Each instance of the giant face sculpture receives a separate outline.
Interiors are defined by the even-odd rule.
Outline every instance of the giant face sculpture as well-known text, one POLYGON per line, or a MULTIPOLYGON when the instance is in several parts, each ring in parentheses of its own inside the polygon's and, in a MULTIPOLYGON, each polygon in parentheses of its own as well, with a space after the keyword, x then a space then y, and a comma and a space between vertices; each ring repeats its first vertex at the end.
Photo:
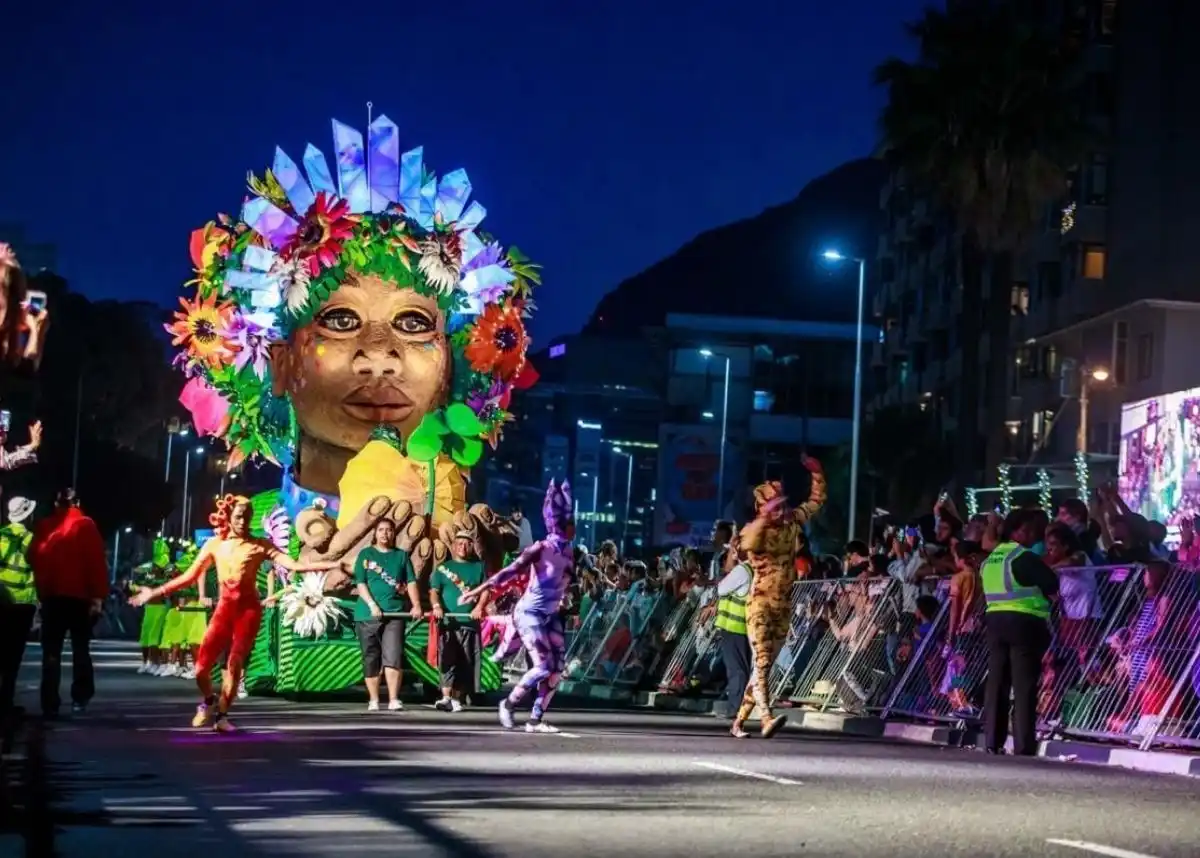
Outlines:
POLYGON ((463 510, 465 473, 480 457, 484 442, 497 443, 513 389, 532 382, 534 375, 524 360, 529 341, 524 326, 538 269, 513 248, 506 252, 476 229, 486 212, 478 203, 466 204, 472 186, 461 169, 438 179, 424 169, 420 148, 400 155, 397 127, 383 116, 371 124, 366 148, 361 133, 334 121, 336 180, 318 149, 309 145, 301 168, 280 150, 263 178, 252 177, 239 221, 223 216, 192 235, 196 291, 168 327, 182 352, 177 360, 188 378, 181 400, 192 412, 197 431, 223 438, 230 448, 229 467, 258 456, 288 467, 297 486, 328 496, 347 495, 346 480, 369 485, 371 497, 353 490, 355 509, 340 510, 341 541, 332 538, 332 524, 300 528, 338 546, 350 540, 347 523, 371 527, 385 514, 398 521, 398 540, 433 541, 435 528, 463 510), (425 528, 410 527, 400 518, 426 517, 425 528), (353 468, 353 459, 371 456, 369 467, 353 468), (386 447, 368 444, 373 437, 385 439, 386 447))

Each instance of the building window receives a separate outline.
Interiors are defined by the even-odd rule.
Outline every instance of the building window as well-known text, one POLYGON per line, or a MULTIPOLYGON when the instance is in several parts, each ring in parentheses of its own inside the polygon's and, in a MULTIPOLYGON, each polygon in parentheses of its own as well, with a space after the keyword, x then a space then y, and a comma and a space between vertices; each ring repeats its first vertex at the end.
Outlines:
POLYGON ((1085 200, 1088 205, 1107 205, 1108 156, 1103 153, 1095 153, 1091 156, 1085 176, 1085 200))
POLYGON ((1011 296, 1012 315, 1018 315, 1022 316, 1027 315, 1029 309, 1030 297, 1029 284, 1024 282, 1017 282, 1012 285, 1011 296))
POLYGON ((1138 337, 1137 346, 1137 380, 1142 381, 1150 379, 1153 373, 1153 353, 1154 347, 1152 334, 1144 334, 1138 337))
POLYGON ((753 397, 753 410, 756 412, 770 412, 774 404, 774 396, 769 390, 755 390, 753 397))
POLYGON ((1116 321, 1113 328, 1112 367, 1114 382, 1119 385, 1125 384, 1127 380, 1128 324, 1123 321, 1116 321))
POLYGON ((1105 278, 1106 262, 1106 248, 1101 245, 1086 245, 1081 248, 1082 258, 1081 274, 1084 279, 1101 280, 1105 278))
POLYGON ((1051 345, 1046 347, 1043 352, 1043 365, 1046 378, 1053 379, 1057 379, 1059 374, 1058 352, 1055 346, 1051 345))
POLYGON ((1050 432, 1053 427, 1055 414, 1052 410, 1035 411, 1032 416, 1032 433, 1034 445, 1044 448, 1048 446, 1050 432))

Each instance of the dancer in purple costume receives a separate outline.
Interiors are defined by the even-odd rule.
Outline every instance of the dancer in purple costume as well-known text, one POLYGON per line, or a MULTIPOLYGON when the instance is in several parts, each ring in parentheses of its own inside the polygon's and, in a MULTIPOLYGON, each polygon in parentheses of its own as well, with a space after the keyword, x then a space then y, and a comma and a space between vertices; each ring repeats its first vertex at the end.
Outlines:
POLYGON ((500 722, 507 729, 513 728, 513 709, 535 690, 531 716, 525 727, 530 733, 558 733, 557 729, 542 721, 565 666, 565 631, 559 611, 573 574, 573 503, 569 483, 565 482, 558 488, 551 479, 543 505, 543 516, 548 536, 524 549, 513 562, 476 588, 461 595, 460 602, 473 601, 486 590, 501 586, 516 575, 529 571, 529 579, 523 594, 513 609, 512 620, 533 664, 499 707, 500 722))

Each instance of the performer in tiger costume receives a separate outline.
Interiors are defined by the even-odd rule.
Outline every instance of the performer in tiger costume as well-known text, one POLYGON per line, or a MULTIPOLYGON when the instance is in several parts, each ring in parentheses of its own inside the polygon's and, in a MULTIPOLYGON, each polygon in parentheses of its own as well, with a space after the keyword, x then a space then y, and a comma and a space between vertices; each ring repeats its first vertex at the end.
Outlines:
POLYGON ((781 483, 774 481, 760 484, 754 491, 756 518, 739 532, 738 549, 748 560, 752 573, 752 582, 746 609, 746 627, 754 659, 753 671, 731 731, 735 738, 746 738, 744 724, 757 703, 761 716, 761 733, 764 738, 771 738, 786 722, 786 716, 776 716, 771 712, 768 688, 770 669, 781 649, 789 629, 791 588, 796 579, 795 560, 803 540, 803 527, 820 509, 826 498, 826 480, 819 462, 805 455, 802 462, 811 475, 811 487, 808 500, 796 508, 789 507, 781 483))

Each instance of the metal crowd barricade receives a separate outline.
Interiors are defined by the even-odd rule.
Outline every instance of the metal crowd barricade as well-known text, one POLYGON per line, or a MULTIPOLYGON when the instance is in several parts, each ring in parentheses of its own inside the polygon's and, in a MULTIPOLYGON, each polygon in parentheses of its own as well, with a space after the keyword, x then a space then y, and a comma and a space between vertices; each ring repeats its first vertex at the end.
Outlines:
POLYGON ((793 587, 790 635, 773 668, 769 691, 774 701, 786 699, 794 704, 825 711, 833 708, 859 715, 879 706, 891 685, 895 669, 891 666, 894 638, 902 618, 899 583, 891 579, 879 578, 866 580, 852 579, 800 582, 793 587))
POLYGON ((698 593, 696 599, 688 598, 680 602, 671 614, 664 632, 664 648, 658 662, 651 671, 651 676, 658 676, 658 687, 660 691, 678 693, 687 690, 703 666, 710 664, 720 655, 715 617, 702 618, 702 606, 698 593))

